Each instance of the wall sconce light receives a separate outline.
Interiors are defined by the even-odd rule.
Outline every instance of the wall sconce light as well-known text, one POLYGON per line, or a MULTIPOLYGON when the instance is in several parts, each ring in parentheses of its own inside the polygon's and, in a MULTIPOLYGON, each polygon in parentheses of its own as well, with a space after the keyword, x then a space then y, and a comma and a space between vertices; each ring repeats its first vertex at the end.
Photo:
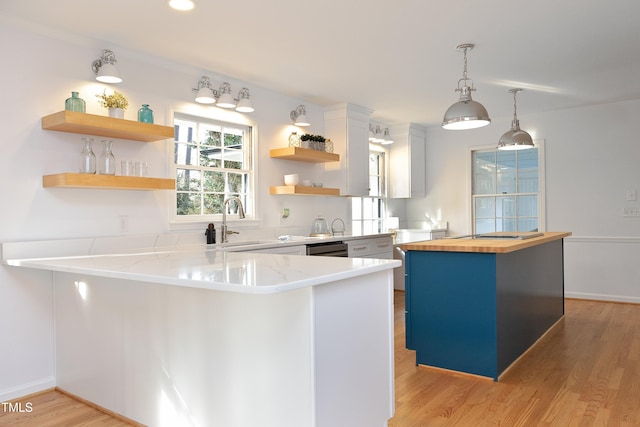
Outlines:
POLYGON ((199 81, 196 88, 191 89, 196 93, 195 101, 199 103, 206 104, 214 104, 216 100, 214 91, 211 87, 209 77, 203 76, 199 81))
POLYGON ((390 135, 388 128, 381 128, 378 124, 374 127, 371 123, 369 126, 369 141, 373 143, 377 143, 385 145, 391 144, 394 142, 390 135))
POLYGON ((219 93, 219 97, 217 101, 217 106, 224 108, 236 108, 236 103, 231 93, 231 88, 230 84, 225 82, 220 87, 219 93))
POLYGON ((311 126, 306 115, 306 107, 303 105, 299 105, 296 109, 291 111, 290 116, 291 120, 293 121, 295 126, 311 126))
POLYGON ((238 97, 238 102, 236 107, 236 111, 243 112, 253 112, 254 110, 251 104, 250 97, 249 89, 245 87, 240 90, 238 97))
POLYGON ((196 88, 191 89, 196 93, 195 101, 204 104, 213 104, 217 102, 217 106, 224 108, 235 108, 236 111, 245 113, 255 111, 251 104, 249 89, 245 87, 240 90, 237 99, 233 98, 231 91, 231 85, 225 82, 220 87, 219 91, 214 90, 211 86, 210 79, 204 75, 199 81, 196 88))
POLYGON ((100 58, 92 62, 91 67, 96 75, 96 80, 105 83, 118 83, 122 82, 122 78, 120 78, 118 71, 115 65, 116 60, 113 51, 106 49, 104 49, 100 58))
POLYGON ((371 123, 369 126, 369 141, 375 143, 381 143, 384 141, 383 134, 383 130, 378 124, 374 127, 371 123))
POLYGON ((467 51, 473 49, 474 44, 462 44, 457 46, 457 50, 462 50, 464 55, 464 69, 462 78, 458 80, 458 86, 455 91, 460 93, 460 100, 448 108, 445 114, 442 124, 442 128, 456 130, 471 129, 481 127, 488 125, 491 121, 485 107, 471 98, 471 92, 475 90, 472 80, 468 78, 467 69, 467 51), (464 82, 461 89, 460 82, 464 82), (467 85, 470 80, 471 86, 467 85))
POLYGON ((502 150, 517 150, 533 148, 534 144, 532 138, 529 133, 520 129, 519 122, 516 111, 516 96, 517 92, 524 90, 519 88, 509 89, 509 93, 513 93, 514 101, 514 114, 511 129, 502 135, 499 141, 497 149, 502 150))
POLYGON ((392 144, 394 142, 392 138, 390 136, 389 129, 387 128, 384 129, 383 138, 383 142, 381 142, 381 144, 386 145, 392 144))

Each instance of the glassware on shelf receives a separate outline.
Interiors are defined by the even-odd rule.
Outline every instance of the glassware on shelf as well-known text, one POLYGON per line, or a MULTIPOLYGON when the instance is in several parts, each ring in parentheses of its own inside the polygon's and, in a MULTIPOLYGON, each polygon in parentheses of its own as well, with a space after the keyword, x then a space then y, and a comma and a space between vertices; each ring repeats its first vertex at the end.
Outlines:
POLYGON ((86 174, 96 174, 96 157, 92 148, 93 138, 83 137, 82 140, 83 144, 83 148, 81 154, 80 163, 80 167, 79 172, 86 174))
POLYGON ((325 141, 325 152, 329 153, 333 153, 334 148, 333 143, 330 138, 325 141))
POLYGON ((154 124, 153 111, 150 109, 148 104, 142 104, 142 109, 141 107, 138 111, 138 121, 141 122, 154 124))
POLYGON ((288 139, 289 145, 289 147, 299 147, 301 146, 301 142, 300 137, 297 133, 298 132, 292 132, 288 139))
POLYGON ((69 110, 71 111, 85 113, 86 111, 86 104, 84 100, 79 97, 79 92, 73 91, 71 97, 66 99, 65 104, 65 110, 69 110))
POLYGON ((133 162, 130 160, 122 160, 121 163, 121 175, 126 176, 132 176, 134 173, 133 166, 133 162))
POLYGON ((99 174, 111 175, 115 175, 116 169, 115 157, 112 151, 112 140, 102 140, 103 150, 100 156, 99 161, 99 174))

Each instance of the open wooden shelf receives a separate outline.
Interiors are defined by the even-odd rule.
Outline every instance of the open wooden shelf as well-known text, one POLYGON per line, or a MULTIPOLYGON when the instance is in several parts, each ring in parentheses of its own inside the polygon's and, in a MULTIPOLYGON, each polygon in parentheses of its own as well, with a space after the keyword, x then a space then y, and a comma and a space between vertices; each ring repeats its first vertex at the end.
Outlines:
POLYGON ((43 176, 43 187, 48 188, 81 188, 131 190, 171 190, 175 189, 176 181, 172 179, 142 177, 130 176, 109 175, 91 174, 68 173, 62 173, 58 174, 48 175, 43 176))
POLYGON ((340 160, 340 156, 337 154, 314 150, 306 148, 296 147, 284 147, 286 148, 270 149, 270 157, 283 159, 300 161, 314 163, 334 162, 340 160))
POLYGON ((294 186, 270 186, 270 195, 312 195, 335 196, 340 196, 340 191, 336 188, 314 187, 304 186, 294 186))
POLYGON ((42 129, 73 133, 147 142, 152 142, 175 137, 173 127, 121 119, 64 110, 44 117, 42 117, 42 129))

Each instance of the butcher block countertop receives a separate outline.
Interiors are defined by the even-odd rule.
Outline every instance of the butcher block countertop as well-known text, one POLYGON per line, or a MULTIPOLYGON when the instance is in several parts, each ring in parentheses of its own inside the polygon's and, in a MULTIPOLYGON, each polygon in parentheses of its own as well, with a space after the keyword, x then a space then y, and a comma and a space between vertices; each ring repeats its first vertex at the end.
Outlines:
POLYGON ((424 241, 404 244, 400 246, 403 251, 434 251, 457 252, 488 253, 507 253, 516 251, 571 236, 571 232, 546 232, 542 233, 526 232, 517 233, 512 232, 508 233, 490 233, 474 236, 424 241))

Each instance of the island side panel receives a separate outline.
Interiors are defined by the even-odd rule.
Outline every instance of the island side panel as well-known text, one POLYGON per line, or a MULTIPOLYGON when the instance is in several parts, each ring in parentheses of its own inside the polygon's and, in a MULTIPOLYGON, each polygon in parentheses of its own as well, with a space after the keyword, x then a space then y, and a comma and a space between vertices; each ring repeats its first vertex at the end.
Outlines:
POLYGON ((496 280, 496 255, 489 253, 477 253, 422 251, 408 251, 406 255, 407 260, 408 306, 411 334, 409 342, 416 351, 416 363, 496 378, 496 314, 495 286, 496 280))
POLYGON ((395 407, 394 388, 394 341, 393 278, 392 269, 359 277, 314 287, 314 322, 317 407, 317 427, 352 426, 382 427, 387 425, 387 420, 393 416, 395 407))
POLYGON ((564 315, 563 239, 509 253, 497 255, 497 304, 498 376, 533 344, 556 322, 564 315))
POLYGON ((313 426, 314 412, 311 288, 269 295, 251 295, 55 272, 56 366, 57 386, 99 405, 147 425, 169 425, 196 424, 211 426, 313 426))

